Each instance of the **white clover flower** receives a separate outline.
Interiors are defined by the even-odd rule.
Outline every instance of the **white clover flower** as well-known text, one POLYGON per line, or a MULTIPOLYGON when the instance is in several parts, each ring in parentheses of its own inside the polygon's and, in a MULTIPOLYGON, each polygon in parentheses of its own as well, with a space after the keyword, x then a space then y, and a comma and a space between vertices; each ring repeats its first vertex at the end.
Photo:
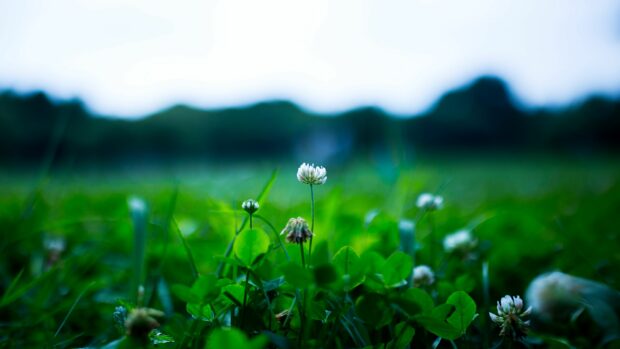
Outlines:
POLYGON ((557 329, 557 325, 569 323, 576 315, 584 311, 589 315, 589 319, 604 333, 602 343, 620 337, 620 319, 617 311, 620 307, 620 292, 604 284, 556 271, 538 276, 531 282, 526 292, 526 300, 532 307, 532 316, 537 326, 550 331, 557 329))
POLYGON ((444 250, 448 253, 454 252, 455 251, 468 252, 477 246, 477 240, 472 236, 471 231, 463 229, 465 230, 460 230, 452 234, 448 235, 444 238, 443 243, 444 250))
POLYGON ((431 268, 425 265, 418 265, 413 270, 413 287, 429 286, 433 284, 435 280, 434 274, 431 268))
POLYGON ((313 234, 304 218, 299 217, 289 219, 284 229, 282 230, 281 235, 286 234, 286 241, 290 243, 302 243, 311 238, 313 234))
POLYGON ((320 185, 325 183, 327 179, 326 170, 323 166, 316 166, 313 164, 302 163, 297 172, 297 179, 301 182, 305 184, 316 185, 320 185))
POLYGON ((429 211, 434 211, 443 208, 443 197, 437 195, 433 195, 429 193, 422 193, 417 199, 416 203, 417 207, 429 211))
POLYGON ((513 339, 517 340, 526 336, 531 322, 528 320, 524 321, 523 318, 531 314, 532 308, 531 306, 524 311, 523 310, 524 304, 520 296, 514 296, 514 297, 506 295, 497 302, 497 314, 489 313, 491 320, 501 327, 500 336, 510 337, 513 339))
POLYGON ((415 224, 413 221, 406 219, 401 219, 399 222, 398 227, 399 231, 405 231, 413 233, 415 230, 415 224))
POLYGON ((136 196, 133 196, 128 199, 128 205, 131 211, 137 213, 142 214, 146 212, 147 207, 146 203, 143 199, 136 196))
POLYGON ((44 245, 45 249, 51 253, 55 253, 59 254, 63 252, 65 250, 66 246, 66 242, 64 238, 60 237, 46 237, 44 240, 44 245))
POLYGON ((256 201, 252 199, 248 199, 242 203, 242 209, 244 209, 250 215, 254 213, 258 210, 260 206, 257 201, 256 201))

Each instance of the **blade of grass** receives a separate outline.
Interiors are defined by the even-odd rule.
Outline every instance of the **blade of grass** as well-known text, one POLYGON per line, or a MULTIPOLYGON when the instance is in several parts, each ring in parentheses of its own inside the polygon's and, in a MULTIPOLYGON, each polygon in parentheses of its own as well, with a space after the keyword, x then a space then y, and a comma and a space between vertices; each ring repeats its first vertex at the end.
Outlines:
POLYGON ((30 281, 21 287, 17 287, 17 282, 13 288, 14 289, 10 294, 6 291, 0 302, 0 308, 1 308, 17 300, 21 297, 27 292, 35 286, 50 278, 54 274, 59 270, 55 267, 54 267, 38 277, 30 281))
POLYGON ((193 255, 189 246, 178 226, 175 219, 173 218, 171 222, 171 226, 176 232, 178 236, 181 241, 186 252, 191 269, 193 278, 196 280, 198 279, 198 270, 193 255))
POLYGON ((141 285, 143 285, 143 273, 146 248, 146 238, 148 209, 146 208, 146 204, 141 198, 130 198, 129 200, 130 214, 132 219, 134 230, 133 269, 133 274, 132 287, 130 291, 130 299, 134 299, 137 305, 139 299, 138 290, 141 285))
POLYGON ((167 255, 169 244, 170 226, 176 206, 178 195, 178 183, 175 183, 173 191, 167 208, 166 213, 162 227, 163 249, 157 266, 154 270, 154 276, 152 282, 152 287, 153 291, 149 300, 146 304, 150 306, 157 296, 163 282, 165 283, 162 276, 162 271, 167 255))
POLYGON ((89 283, 84 289, 78 296, 70 308, 68 312, 59 326, 54 335, 54 337, 57 337, 77 305, 84 295, 88 290, 91 287, 96 283, 94 282, 89 283))
POLYGON ((18 274, 11 282, 4 293, 1 301, 0 304, 4 304, 6 299, 10 296, 13 291, 14 288, 16 287, 20 280, 22 275, 23 275, 24 269, 22 269, 18 274))
POLYGON ((50 170, 53 164, 60 145, 66 131, 69 119, 69 114, 65 113, 62 113, 60 118, 57 123, 55 123, 50 140, 43 158, 39 172, 39 176, 35 185, 27 197, 23 208, 21 217, 25 219, 29 217, 33 210, 39 198, 39 195, 45 185, 46 181, 48 178, 50 170))

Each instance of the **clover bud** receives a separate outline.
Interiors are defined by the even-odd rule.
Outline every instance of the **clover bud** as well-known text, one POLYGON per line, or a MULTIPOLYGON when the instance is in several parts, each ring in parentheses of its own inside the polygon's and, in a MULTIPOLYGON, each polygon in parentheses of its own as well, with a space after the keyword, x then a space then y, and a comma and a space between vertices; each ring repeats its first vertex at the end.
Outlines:
POLYGON ((259 211, 258 210, 260 206, 258 202, 252 199, 248 199, 242 203, 242 209, 246 211, 247 213, 251 215, 257 211, 259 211))
POLYGON ((437 195, 433 195, 429 193, 423 193, 417 198, 416 205, 418 208, 423 209, 430 212, 443 208, 443 197, 437 195))

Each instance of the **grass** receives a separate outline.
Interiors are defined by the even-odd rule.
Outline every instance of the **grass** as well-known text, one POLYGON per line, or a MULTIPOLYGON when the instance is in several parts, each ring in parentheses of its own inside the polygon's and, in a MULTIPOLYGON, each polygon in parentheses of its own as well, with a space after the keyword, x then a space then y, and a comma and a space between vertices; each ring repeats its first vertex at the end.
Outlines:
MULTIPOLYGON (((613 160, 590 162, 560 162, 536 159, 513 162, 469 161, 436 161, 409 168, 363 164, 328 168, 328 183, 313 187, 316 232, 310 257, 304 243, 306 268, 301 265, 300 245, 287 244, 278 234, 292 216, 311 220, 310 188, 297 182, 294 166, 283 166, 275 176, 267 165, 212 168, 178 168, 167 173, 153 170, 99 173, 85 171, 52 173, 45 181, 19 173, 4 173, 0 203, 1 248, 0 275, 0 347, 110 347, 215 348, 233 345, 248 347, 392 347, 421 346, 490 347, 500 343, 499 330, 490 323, 486 312, 503 295, 522 295, 531 279, 545 271, 557 270, 602 282, 618 290, 620 260, 616 214, 620 203, 620 166, 613 160), (114 327, 113 314, 119 305, 130 313, 138 307, 162 310, 164 317, 150 317, 163 325, 144 339, 134 333, 127 337, 123 322, 114 327), (472 229, 478 243, 470 258, 444 252, 440 241, 445 235, 464 228, 472 229), (421 192, 439 192, 445 199, 445 208, 422 216, 414 201, 421 192), (436 282, 423 288, 412 288, 410 280, 413 263, 434 266, 436 282), (127 204, 128 197, 141 197, 148 206, 143 232, 127 204), (419 220, 414 232, 415 247, 401 245, 400 219, 419 220), (249 233, 246 214, 239 207, 248 198, 256 198, 261 205, 252 222, 257 233, 249 233), (62 238, 66 246, 56 260, 44 242, 54 237, 62 238), (136 283, 145 285, 144 304, 136 303, 136 283)), ((532 332, 527 342, 532 347, 579 345, 597 340, 597 331, 582 327, 569 335, 532 332)))

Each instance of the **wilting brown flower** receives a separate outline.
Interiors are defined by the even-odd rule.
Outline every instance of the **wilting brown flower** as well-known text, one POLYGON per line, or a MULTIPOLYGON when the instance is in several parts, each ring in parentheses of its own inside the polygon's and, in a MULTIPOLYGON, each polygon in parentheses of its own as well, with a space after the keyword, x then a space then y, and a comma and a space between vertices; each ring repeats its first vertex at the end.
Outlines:
POLYGON ((308 225, 306 221, 303 218, 299 217, 297 218, 291 218, 288 222, 283 230, 282 229, 281 235, 286 234, 286 241, 290 243, 302 243, 311 238, 313 234, 308 225))
POLYGON ((147 337, 150 331, 159 327, 160 325, 156 318, 161 318, 165 315, 163 312, 155 309, 142 307, 132 309, 125 321, 125 327, 127 335, 135 337, 143 338, 147 337))

